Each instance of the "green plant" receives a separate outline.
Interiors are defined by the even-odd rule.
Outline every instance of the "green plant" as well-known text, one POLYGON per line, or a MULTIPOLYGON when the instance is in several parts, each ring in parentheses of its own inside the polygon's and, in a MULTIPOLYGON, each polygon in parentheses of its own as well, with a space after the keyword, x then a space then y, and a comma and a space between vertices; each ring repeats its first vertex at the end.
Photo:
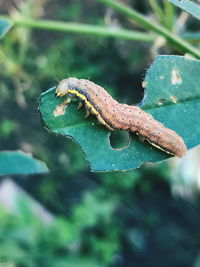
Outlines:
MULTIPOLYGON (((194 124, 192 117, 191 108, 197 113, 196 100, 199 96, 199 91, 196 85, 198 84, 198 74, 196 77, 194 69, 199 68, 199 62, 195 60, 173 56, 161 57, 153 64, 145 79, 147 92, 147 100, 143 109, 152 114, 169 127, 177 131, 184 139, 188 147, 191 148, 198 145, 198 131, 196 127, 198 120, 194 124), (181 78, 181 82, 173 83, 171 75, 176 68, 181 78), (187 118, 188 125, 176 124, 176 121, 182 120, 183 113, 187 118), (194 88, 192 96, 189 85, 194 88), (192 73, 186 74, 188 67, 192 73), (196 133, 195 136, 190 133, 196 133)), ((128 147, 121 150, 114 150, 108 142, 109 136, 108 132, 100 126, 96 127, 90 127, 94 124, 94 120, 86 120, 82 123, 81 113, 74 110, 74 105, 69 105, 64 116, 58 118, 53 116, 53 112, 61 100, 55 99, 54 94, 54 89, 52 89, 42 95, 42 104, 40 109, 44 123, 51 130, 57 133, 63 133, 68 136, 72 136, 80 145, 83 149, 94 170, 124 170, 136 168, 146 161, 158 161, 169 157, 161 152, 151 148, 145 143, 141 143, 139 140, 131 138, 131 143, 128 147), (100 151, 104 151, 104 161, 100 156, 100 151), (95 148, 91 141, 96 139, 95 148)), ((99 0, 99 2, 111 7, 129 18, 145 29, 153 31, 157 35, 163 37, 167 43, 180 51, 189 53, 199 59, 200 55, 199 50, 173 32, 174 12, 172 6, 168 2, 164 1, 165 9, 165 13, 161 8, 156 1, 150 1, 151 6, 160 21, 162 25, 157 22, 148 19, 140 13, 113 0, 99 0)), ((13 26, 21 26, 48 30, 69 32, 93 35, 94 34, 103 37, 111 37, 141 41, 152 42, 154 38, 151 33, 144 33, 121 29, 117 30, 110 29, 104 26, 96 26, 52 21, 36 20, 21 16, 20 18, 3 18, 7 20, 2 22, 2 28, 13 26)), ((191 6, 183 7, 193 14, 191 6)))
MULTIPOLYGON (((141 82, 144 71, 155 58, 157 54, 188 54, 184 56, 161 56, 156 59, 146 76, 147 97, 143 107, 170 127, 175 129, 182 134, 189 148, 198 144, 199 104, 199 61, 192 57, 199 58, 199 46, 198 20, 194 19, 190 22, 190 15, 185 24, 185 16, 168 1, 134 1, 135 10, 125 7, 116 1, 104 1, 103 5, 94 1, 68 0, 64 1, 42 0, 15 1, 14 9, 10 1, 3 0, 0 4, 1 12, 2 2, 7 4, 9 17, 4 15, 0 30, 4 35, 0 43, 0 96, 0 144, 1 150, 24 150, 47 163, 50 172, 46 175, 32 175, 25 178, 20 175, 12 177, 25 191, 51 212, 53 219, 52 223, 48 225, 39 218, 28 205, 28 198, 16 199, 17 209, 15 215, 0 208, 0 266, 12 265, 19 266, 113 266, 146 266, 147 262, 155 266, 189 266, 198 264, 199 242, 199 201, 191 191, 191 186, 183 188, 173 184, 185 169, 172 173, 171 160, 158 164, 146 163, 135 171, 98 173, 90 172, 81 149, 76 143, 60 135, 48 133, 41 125, 36 100, 42 91, 55 86, 60 79, 71 76, 89 79, 102 86, 120 102, 131 104, 139 102, 142 98, 141 82), (173 69, 185 83, 172 85, 170 77, 173 69), (175 199, 173 195, 175 190, 180 190, 181 195, 175 199), (159 77, 161 72, 165 73, 165 79, 159 77), (187 202, 185 197, 191 197, 193 201, 187 202)), ((67 127, 61 129, 67 133, 74 128, 88 132, 100 143, 99 147, 108 152, 108 157, 101 157, 101 163, 92 138, 82 139, 83 148, 88 147, 90 160, 96 169, 130 169, 149 159, 162 159, 168 156, 133 137, 130 144, 139 148, 136 153, 138 161, 130 154, 125 156, 122 149, 119 153, 127 160, 110 157, 110 146, 103 146, 102 140, 107 141, 108 131, 97 124, 95 116, 84 120, 84 110, 76 110, 78 103, 74 102, 67 107, 65 115, 60 117, 50 125, 50 120, 54 118, 51 113, 62 100, 54 98, 53 89, 43 93, 41 111, 45 114, 44 121, 56 131, 60 131, 59 123, 67 127), (71 125, 71 129, 68 124, 74 120, 81 123, 71 125), (94 123, 96 131, 91 131, 91 123, 94 123)), ((46 171, 46 167, 41 162, 35 161, 28 155, 9 152, 9 156, 0 153, 0 157, 6 164, 4 175, 19 174, 26 171, 31 161, 32 174, 38 165, 46 171), (20 156, 20 165, 14 160, 20 156)), ((113 148, 122 148, 127 145, 127 134, 119 136, 117 132, 115 136, 111 135, 111 143, 113 148)), ((79 141, 81 137, 76 130, 76 135, 79 141)), ((196 193, 199 187, 194 184, 196 193)), ((175 1, 180 4, 186 1, 182 1, 175 1)))

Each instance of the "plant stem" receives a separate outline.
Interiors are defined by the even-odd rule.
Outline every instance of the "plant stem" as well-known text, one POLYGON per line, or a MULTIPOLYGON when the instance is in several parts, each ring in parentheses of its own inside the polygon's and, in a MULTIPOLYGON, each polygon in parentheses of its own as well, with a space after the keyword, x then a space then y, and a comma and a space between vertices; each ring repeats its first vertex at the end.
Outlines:
POLYGON ((174 21, 174 5, 171 3, 165 0, 163 1, 165 13, 167 25, 167 27, 170 31, 171 30, 173 29, 174 21))
POLYGON ((72 23, 56 21, 46 20, 38 20, 23 18, 16 19, 5 17, 0 17, 9 21, 15 26, 21 26, 40 29, 56 31, 69 32, 83 34, 94 35, 104 37, 114 37, 116 38, 132 40, 146 42, 152 42, 155 40, 155 36, 150 35, 152 34, 137 32, 139 31, 134 31, 122 29, 118 29, 110 28, 102 26, 97 26, 85 24, 77 23, 72 23))
POLYGON ((164 14, 157 1, 158 0, 149 0, 149 3, 155 14, 158 18, 160 22, 164 25, 165 23, 165 18, 164 14))
POLYGON ((200 51, 182 39, 178 36, 172 33, 165 28, 159 25, 154 21, 151 21, 147 18, 138 12, 133 9, 118 2, 113 0, 95 0, 113 8, 123 14, 135 21, 137 24, 149 30, 151 30, 160 35, 164 37, 169 43, 174 45, 177 49, 183 52, 186 52, 191 54, 198 58, 200 58, 200 51))

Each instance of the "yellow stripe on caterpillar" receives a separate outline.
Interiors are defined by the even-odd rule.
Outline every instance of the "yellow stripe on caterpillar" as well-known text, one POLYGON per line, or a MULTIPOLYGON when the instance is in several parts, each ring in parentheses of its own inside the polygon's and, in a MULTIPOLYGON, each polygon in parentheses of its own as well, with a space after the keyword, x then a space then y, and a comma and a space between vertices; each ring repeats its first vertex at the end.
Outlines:
POLYGON ((104 125, 110 130, 114 130, 111 126, 107 124, 103 118, 102 118, 100 114, 88 100, 86 97, 87 96, 85 96, 77 91, 78 90, 73 90, 69 89, 68 92, 69 93, 74 94, 81 99, 84 100, 84 101, 88 107, 90 107, 94 114, 95 115, 97 116, 100 122, 104 125))
POLYGON ((154 143, 153 143, 147 139, 148 142, 153 146, 163 151, 168 154, 175 156, 175 154, 171 152, 170 152, 167 150, 166 150, 158 145, 154 143))

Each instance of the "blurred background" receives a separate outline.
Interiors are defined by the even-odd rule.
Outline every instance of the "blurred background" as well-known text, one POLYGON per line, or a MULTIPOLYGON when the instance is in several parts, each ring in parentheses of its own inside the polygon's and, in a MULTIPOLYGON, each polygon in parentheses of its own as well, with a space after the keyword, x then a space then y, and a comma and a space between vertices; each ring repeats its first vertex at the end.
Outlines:
MULTIPOLYGON (((198 147, 191 151, 182 159, 171 159, 159 164, 147 163, 135 171, 104 173, 93 173, 79 146, 69 139, 49 133, 42 125, 38 109, 40 94, 58 83, 61 79, 72 76, 89 79, 109 90, 113 97, 128 104, 135 104, 141 101, 144 95, 142 84, 146 71, 154 60, 157 54, 179 54, 161 42, 148 43, 67 33, 51 32, 18 27, 13 27, 0 43, 0 150, 22 150, 45 162, 50 172, 44 175, 0 177, 0 267, 22 266, 26 267, 39 266, 109 266, 114 267, 131 266, 200 266, 200 155, 198 147)), ((111 9, 93 0, 0 0, 0 13, 14 17, 35 18, 85 23, 120 28, 120 27, 138 30, 136 25, 111 9)), ((199 28, 199 22, 178 9, 174 8, 173 31, 179 32, 189 29, 195 30, 199 28)), ((133 7, 146 16, 150 18, 155 16, 150 1, 128 0, 123 2, 133 7)), ((165 1, 160 1, 160 7, 165 8, 165 1)))

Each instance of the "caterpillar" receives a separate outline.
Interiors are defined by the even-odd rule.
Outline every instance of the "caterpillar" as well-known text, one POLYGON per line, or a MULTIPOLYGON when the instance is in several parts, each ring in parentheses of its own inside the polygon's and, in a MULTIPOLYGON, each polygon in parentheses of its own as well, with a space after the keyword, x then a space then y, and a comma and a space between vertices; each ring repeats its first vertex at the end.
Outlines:
POLYGON ((133 132, 139 135, 140 139, 145 140, 155 147, 167 153, 177 157, 182 157, 187 150, 186 146, 182 138, 174 131, 166 127, 160 122, 154 119, 152 115, 148 114, 137 106, 131 106, 126 104, 122 104, 115 100, 105 89, 89 80, 73 78, 69 78, 61 80, 56 89, 55 93, 56 97, 61 97, 67 95, 66 104, 70 102, 73 97, 80 99, 79 108, 84 104, 86 109, 86 118, 91 113, 97 117, 98 121, 110 130, 128 130, 129 132, 133 132))

